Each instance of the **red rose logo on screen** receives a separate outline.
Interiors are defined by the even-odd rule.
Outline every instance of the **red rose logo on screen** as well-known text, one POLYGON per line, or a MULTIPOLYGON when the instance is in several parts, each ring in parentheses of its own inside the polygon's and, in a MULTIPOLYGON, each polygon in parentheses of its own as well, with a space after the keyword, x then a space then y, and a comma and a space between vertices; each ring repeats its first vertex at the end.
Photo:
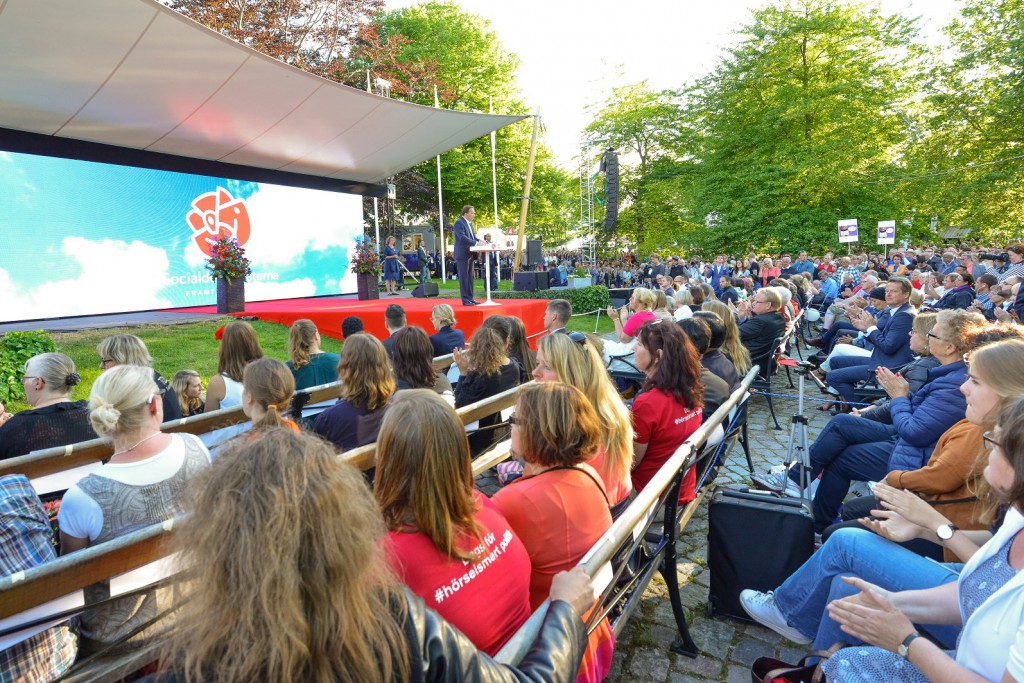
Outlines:
POLYGON ((193 200, 191 209, 185 218, 193 232, 193 236, 200 249, 208 256, 212 256, 211 243, 219 237, 235 238, 241 246, 246 243, 250 234, 250 219, 243 199, 235 199, 225 188, 218 187, 216 191, 202 194, 193 200))

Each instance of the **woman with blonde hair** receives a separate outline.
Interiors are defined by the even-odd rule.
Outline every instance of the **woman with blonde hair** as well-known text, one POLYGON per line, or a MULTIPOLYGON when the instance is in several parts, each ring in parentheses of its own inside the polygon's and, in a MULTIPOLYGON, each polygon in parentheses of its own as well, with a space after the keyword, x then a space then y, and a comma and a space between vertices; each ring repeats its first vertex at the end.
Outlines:
POLYGON ((674 296, 676 306, 673 315, 673 319, 677 321, 692 317, 693 313, 693 307, 694 301, 690 289, 679 289, 674 296))
POLYGON ((538 365, 533 374, 533 379, 539 382, 558 381, 580 389, 596 412, 600 429, 600 444, 591 464, 601 477, 613 506, 627 499, 631 490, 630 471, 633 459, 633 432, 630 414, 605 369, 600 352, 579 331, 568 334, 549 335, 542 338, 538 344, 538 365))
MULTIPOLYGON (((455 388, 456 409, 492 397, 519 385, 519 366, 507 356, 507 344, 495 330, 480 326, 471 337, 469 351, 455 350, 454 359, 460 371, 460 379, 455 388)), ((469 436, 472 455, 477 456, 499 441, 507 437, 507 428, 494 428, 502 422, 500 412, 480 419, 478 430, 469 436)))
POLYGON ((433 349, 433 357, 445 356, 451 354, 455 348, 461 349, 465 347, 465 334, 462 330, 454 329, 456 322, 454 311, 449 304, 439 304, 432 309, 431 321, 436 331, 430 338, 433 349))
POLYGON ((320 334, 315 324, 309 319, 298 319, 290 327, 288 351, 289 358, 287 366, 294 376, 296 389, 304 389, 338 381, 337 370, 340 355, 322 351, 320 334))
POLYGON ((219 349, 217 374, 208 381, 205 412, 210 412, 224 408, 233 408, 241 405, 243 372, 248 363, 264 356, 258 337, 253 327, 246 321, 235 321, 224 327, 219 349))
POLYGON ((659 289, 654 292, 655 298, 655 303, 652 312, 658 320, 671 321, 675 301, 673 297, 670 305, 669 297, 664 290, 659 289))
POLYGON ((243 373, 242 410, 252 422, 252 431, 284 427, 297 431, 299 429, 295 422, 283 416, 287 410, 295 389, 294 377, 288 367, 276 359, 264 358, 249 362, 243 373))
POLYGON ((497 664, 398 582, 388 567, 386 545, 379 542, 387 532, 361 472, 337 458, 334 449, 320 439, 278 428, 256 441, 240 441, 218 458, 193 488, 189 513, 176 536, 184 579, 180 585, 176 628, 168 635, 160 663, 171 670, 151 678, 162 683, 193 681, 309 681, 315 683, 378 683, 476 680, 509 683, 518 680, 547 680, 568 683, 577 671, 587 636, 580 614, 594 601, 593 587, 580 570, 561 574, 551 585, 551 609, 520 669, 497 664))
MULTIPOLYGON (((0 419, 0 460, 27 454, 34 451, 86 441, 96 438, 88 417, 88 408, 85 401, 71 401, 71 392, 81 379, 71 358, 61 353, 44 353, 32 357, 24 364, 24 373, 19 379, 31 408, 0 419)), ((2 405, 0 405, 0 417, 5 415, 2 405)))
MULTIPOLYGON (((153 360, 149 353, 145 343, 137 336, 129 334, 120 334, 105 338, 97 345, 96 350, 100 358, 99 366, 102 372, 119 365, 131 365, 152 368, 153 360)), ((151 372, 154 381, 162 391, 163 412, 165 420, 175 420, 183 417, 177 398, 166 379, 153 368, 151 372)))
POLYGON ((633 291, 628 304, 623 306, 617 311, 610 305, 607 310, 607 314, 613 321, 617 337, 620 342, 626 343, 631 342, 635 337, 638 329, 645 324, 657 319, 653 312, 656 302, 655 294, 649 289, 642 287, 635 287, 633 291), (629 312, 630 308, 634 311, 631 316, 629 312))
POLYGON ((701 310, 705 310, 718 314, 722 320, 726 331, 725 341, 720 350, 734 365, 739 376, 743 378, 752 366, 750 354, 742 342, 738 325, 734 314, 727 304, 716 300, 707 302, 701 310))
MULTIPOLYGON (((72 486, 64 496, 58 516, 61 533, 61 553, 68 554, 170 518, 179 512, 178 501, 189 479, 209 463, 209 455, 199 438, 190 434, 162 432, 163 404, 150 368, 120 364, 101 374, 92 387, 89 401, 91 422, 97 434, 111 437, 113 452, 107 463, 72 486)), ((104 645, 120 640, 158 613, 156 592, 146 593, 122 599, 82 615, 80 652, 89 653, 104 645)), ((104 584, 86 589, 86 602, 96 602, 109 594, 109 588, 104 584)))
POLYGON ((386 352, 380 341, 367 333, 358 333, 348 337, 340 355, 338 374, 341 382, 340 397, 336 404, 318 415, 314 423, 314 431, 333 443, 341 452, 375 441, 385 411, 396 389, 396 384, 386 352))
POLYGON ((523 543, 513 535, 507 521, 488 498, 475 490, 468 443, 462 423, 452 407, 431 390, 415 389, 398 393, 384 420, 378 438, 374 493, 389 532, 386 541, 389 563, 400 581, 489 655, 493 655, 530 616, 529 590, 530 560, 523 543), (438 592, 438 586, 449 586, 472 569, 477 575, 458 591, 438 592))
POLYGON ((205 394, 203 390, 202 379, 198 372, 186 369, 178 371, 172 379, 171 386, 178 400, 183 417, 189 417, 204 413, 205 394))

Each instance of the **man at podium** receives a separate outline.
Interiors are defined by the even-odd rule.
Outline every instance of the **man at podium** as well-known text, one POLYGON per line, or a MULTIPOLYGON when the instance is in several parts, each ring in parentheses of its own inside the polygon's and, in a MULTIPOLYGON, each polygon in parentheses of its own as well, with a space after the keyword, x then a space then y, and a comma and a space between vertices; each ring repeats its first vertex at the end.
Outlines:
POLYGON ((482 244, 476 237, 472 227, 472 222, 475 217, 475 208, 470 205, 465 205, 462 210, 460 218, 456 220, 453 226, 453 231, 455 239, 454 251, 462 305, 478 305, 473 296, 472 253, 469 248, 482 244))

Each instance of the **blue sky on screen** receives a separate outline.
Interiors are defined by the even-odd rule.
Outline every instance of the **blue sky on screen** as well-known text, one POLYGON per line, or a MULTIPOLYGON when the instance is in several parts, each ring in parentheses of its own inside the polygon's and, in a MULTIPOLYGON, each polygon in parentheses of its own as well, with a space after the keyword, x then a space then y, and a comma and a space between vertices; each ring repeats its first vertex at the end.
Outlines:
POLYGON ((247 286, 247 299, 258 300, 327 294, 355 290, 354 276, 347 272, 348 254, 361 227, 361 200, 358 196, 218 178, 4 152, 0 151, 0 220, 5 238, 0 255, 0 319, 11 320, 209 304, 215 301, 214 285, 205 279, 204 256, 186 219, 197 197, 224 189, 235 199, 244 200, 252 231, 245 246, 255 272, 247 286))

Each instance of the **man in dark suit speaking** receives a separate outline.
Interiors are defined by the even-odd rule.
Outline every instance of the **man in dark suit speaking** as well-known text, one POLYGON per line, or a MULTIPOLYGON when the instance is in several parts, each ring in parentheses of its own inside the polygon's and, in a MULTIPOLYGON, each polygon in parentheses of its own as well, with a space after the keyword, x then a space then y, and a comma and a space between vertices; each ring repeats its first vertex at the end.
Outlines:
POLYGON ((474 206, 468 205, 463 207, 460 218, 452 225, 455 239, 454 251, 462 305, 478 305, 473 296, 473 277, 471 260, 473 255, 470 248, 481 243, 476 237, 472 227, 472 222, 475 216, 474 206))

